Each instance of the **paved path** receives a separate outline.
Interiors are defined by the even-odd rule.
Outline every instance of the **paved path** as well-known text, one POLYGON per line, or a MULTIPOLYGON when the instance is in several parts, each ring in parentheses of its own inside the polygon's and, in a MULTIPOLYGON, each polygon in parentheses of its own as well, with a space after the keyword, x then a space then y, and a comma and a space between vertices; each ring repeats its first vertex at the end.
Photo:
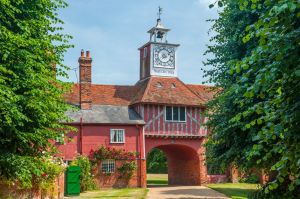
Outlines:
POLYGON ((149 191, 148 194, 147 199, 191 199, 195 198, 200 199, 229 199, 228 197, 223 194, 213 190, 207 187, 201 186, 162 186, 158 187, 149 187, 149 191))

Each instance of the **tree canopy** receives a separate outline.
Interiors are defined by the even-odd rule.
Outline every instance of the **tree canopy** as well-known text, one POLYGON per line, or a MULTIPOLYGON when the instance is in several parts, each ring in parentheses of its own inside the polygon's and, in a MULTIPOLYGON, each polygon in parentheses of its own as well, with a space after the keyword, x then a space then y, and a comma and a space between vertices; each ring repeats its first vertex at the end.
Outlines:
POLYGON ((214 82, 220 88, 216 98, 209 103, 210 116, 209 127, 213 130, 207 143, 215 159, 224 165, 234 164, 243 169, 260 168, 268 173, 272 173, 276 176, 265 186, 261 197, 272 198, 295 198, 300 197, 300 100, 300 61, 299 56, 300 46, 300 5, 298 0, 283 0, 279 1, 267 0, 222 0, 217 2, 222 8, 218 19, 212 21, 212 32, 216 33, 211 39, 211 43, 206 53, 213 53, 213 58, 207 60, 205 65, 211 65, 213 69, 205 71, 205 75, 209 77, 209 82, 214 82))
POLYGON ((0 175, 1 179, 17 181, 22 185, 30 187, 33 179, 40 177, 45 172, 50 172, 48 161, 41 161, 45 156, 53 154, 54 148, 50 141, 61 135, 68 128, 59 122, 67 119, 64 112, 70 107, 64 101, 63 94, 67 91, 68 85, 57 79, 56 76, 66 76, 67 67, 62 63, 64 52, 71 46, 67 43, 70 36, 61 33, 62 27, 59 25, 63 23, 58 17, 58 10, 66 6, 66 3, 62 0, 35 0, 31 1, 17 0, 0 0, 0 104, 0 118, 1 122, 0 127, 0 175))

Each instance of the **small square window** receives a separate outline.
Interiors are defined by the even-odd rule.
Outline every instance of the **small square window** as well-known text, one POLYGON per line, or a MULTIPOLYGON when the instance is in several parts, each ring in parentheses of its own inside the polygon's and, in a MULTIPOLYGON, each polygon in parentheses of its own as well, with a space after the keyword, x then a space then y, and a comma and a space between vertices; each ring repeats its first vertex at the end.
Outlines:
POLYGON ((110 142, 113 143, 125 143, 125 130, 123 129, 111 129, 110 132, 110 142))
POLYGON ((102 163, 101 167, 102 173, 114 173, 115 171, 115 160, 111 160, 109 159, 107 160, 103 160, 102 163))

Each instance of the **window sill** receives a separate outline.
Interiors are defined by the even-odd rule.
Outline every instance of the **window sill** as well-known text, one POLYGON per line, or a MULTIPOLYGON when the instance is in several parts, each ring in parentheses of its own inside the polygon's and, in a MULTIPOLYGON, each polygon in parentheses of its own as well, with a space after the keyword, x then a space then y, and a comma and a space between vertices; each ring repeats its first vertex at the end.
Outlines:
POLYGON ((165 122, 170 123, 186 123, 188 121, 173 121, 165 120, 165 122))
POLYGON ((110 142, 110 144, 125 144, 125 142, 110 142))

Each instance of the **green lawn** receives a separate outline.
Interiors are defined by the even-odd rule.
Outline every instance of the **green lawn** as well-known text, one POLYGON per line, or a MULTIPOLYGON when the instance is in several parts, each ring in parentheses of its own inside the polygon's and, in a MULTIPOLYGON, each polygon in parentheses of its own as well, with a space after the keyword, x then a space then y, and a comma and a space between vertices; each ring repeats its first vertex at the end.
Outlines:
POLYGON ((141 199, 145 199, 148 191, 148 189, 138 188, 123 188, 121 189, 104 189, 93 191, 89 191, 85 193, 81 193, 79 197, 74 197, 74 199, 113 199, 111 198, 118 199, 141 199))
POLYGON ((168 185, 168 174, 147 174, 147 185, 168 185))
POLYGON ((243 183, 221 183, 219 184, 210 184, 206 185, 206 186, 224 194, 234 199, 247 199, 247 194, 253 192, 257 189, 259 185, 255 184, 243 183))

